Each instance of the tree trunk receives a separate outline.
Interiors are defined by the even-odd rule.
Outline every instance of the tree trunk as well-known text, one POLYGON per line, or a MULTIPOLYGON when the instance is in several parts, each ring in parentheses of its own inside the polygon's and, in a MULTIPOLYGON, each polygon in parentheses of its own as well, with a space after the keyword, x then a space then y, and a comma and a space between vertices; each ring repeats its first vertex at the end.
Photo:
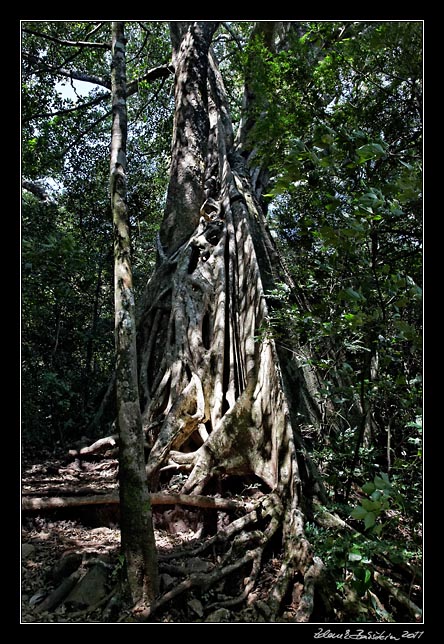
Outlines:
POLYGON ((119 433, 119 469, 121 544, 129 590, 133 603, 149 606, 158 592, 157 560, 150 501, 146 484, 143 441, 137 375, 136 331, 128 217, 126 198, 126 145, 127 133, 125 47, 124 24, 120 22, 112 22, 112 129, 110 175, 111 204, 113 215, 115 273, 114 277, 115 299, 116 384, 117 396, 117 418, 119 433))
POLYGON ((299 401, 290 407, 284 376, 272 335, 267 328, 267 291, 286 278, 251 178, 259 174, 248 167, 240 146, 236 148, 222 78, 209 45, 214 23, 176 23, 171 27, 176 75, 176 101, 170 183, 164 221, 161 229, 157 267, 140 302, 139 328, 140 384, 143 427, 150 450, 146 472, 153 490, 165 481, 173 470, 187 473, 181 492, 195 495, 215 488, 226 492, 238 481, 254 482, 262 490, 260 509, 245 519, 243 539, 236 535, 213 581, 244 569, 244 579, 237 579, 240 593, 223 605, 232 605, 252 599, 263 570, 264 551, 277 538, 281 539, 279 575, 268 596, 273 621, 279 614, 295 582, 302 589, 292 612, 296 621, 307 621, 311 614, 315 580, 321 568, 319 560, 314 559, 304 532, 303 498, 311 476, 304 457, 302 443, 293 420, 304 406, 303 390, 308 388, 305 372, 298 370, 299 401))

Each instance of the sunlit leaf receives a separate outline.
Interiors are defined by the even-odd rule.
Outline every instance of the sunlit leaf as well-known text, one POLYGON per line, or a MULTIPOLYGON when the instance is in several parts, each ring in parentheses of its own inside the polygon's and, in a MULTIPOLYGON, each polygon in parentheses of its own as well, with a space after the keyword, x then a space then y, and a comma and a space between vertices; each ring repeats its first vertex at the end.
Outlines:
POLYGON ((359 163, 364 163, 369 160, 381 158, 381 157, 385 156, 385 150, 380 144, 376 143, 369 143, 358 148, 357 152, 359 159, 359 163))

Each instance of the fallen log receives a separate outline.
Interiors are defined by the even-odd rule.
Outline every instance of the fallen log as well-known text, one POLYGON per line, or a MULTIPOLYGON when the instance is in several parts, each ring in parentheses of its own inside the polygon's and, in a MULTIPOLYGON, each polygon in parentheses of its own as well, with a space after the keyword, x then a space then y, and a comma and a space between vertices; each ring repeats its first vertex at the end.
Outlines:
POLYGON ((108 494, 103 494, 87 496, 71 497, 28 497, 22 498, 22 511, 49 510, 54 509, 76 507, 92 505, 107 505, 119 503, 119 494, 115 492, 108 494))
MULTIPOLYGON (((30 489, 26 489, 22 491, 22 496, 43 498, 55 496, 61 496, 61 498, 65 498, 65 496, 87 496, 102 495, 106 493, 95 488, 84 486, 84 487, 60 485, 58 486, 49 487, 36 490, 30 489)), ((110 485, 111 491, 114 486, 110 485)), ((109 488, 108 492, 110 492, 109 488)))
POLYGON ((107 447, 114 448, 117 444, 118 438, 118 434, 114 434, 114 435, 102 438, 94 442, 92 445, 83 447, 78 450, 73 449, 68 452, 69 456, 74 457, 84 456, 96 453, 107 447))
MULTIPOLYGON (((251 511, 255 505, 250 502, 232 499, 225 499, 202 495, 190 495, 186 494, 158 492, 150 494, 151 505, 183 505, 202 508, 212 508, 218 510, 236 510, 251 511)), ((32 498, 28 497, 22 498, 22 511, 27 512, 95 505, 112 505, 119 504, 119 492, 113 492, 113 493, 74 497, 68 497, 32 498)))

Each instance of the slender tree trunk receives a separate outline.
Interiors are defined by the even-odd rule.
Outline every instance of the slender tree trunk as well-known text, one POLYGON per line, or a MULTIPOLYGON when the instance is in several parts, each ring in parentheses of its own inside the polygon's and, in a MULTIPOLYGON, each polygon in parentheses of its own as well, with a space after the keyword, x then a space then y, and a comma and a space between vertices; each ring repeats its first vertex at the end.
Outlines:
POLYGON ((101 259, 98 269, 94 297, 92 319, 90 327, 88 342, 87 343, 83 386, 84 390, 83 395, 83 403, 84 413, 88 412, 91 383, 91 378, 93 371, 94 345, 97 328, 100 296, 102 283, 102 273, 104 266, 104 261, 101 259))
POLYGON ((150 605, 156 596, 158 589, 157 559, 150 502, 146 481, 142 429, 138 391, 135 314, 131 264, 131 253, 126 195, 126 150, 127 128, 126 97, 125 42, 123 22, 112 22, 112 131, 110 173, 110 186, 114 236, 115 337, 116 347, 116 380, 119 439, 119 464, 121 545, 125 561, 125 569, 131 598, 134 604, 150 605))

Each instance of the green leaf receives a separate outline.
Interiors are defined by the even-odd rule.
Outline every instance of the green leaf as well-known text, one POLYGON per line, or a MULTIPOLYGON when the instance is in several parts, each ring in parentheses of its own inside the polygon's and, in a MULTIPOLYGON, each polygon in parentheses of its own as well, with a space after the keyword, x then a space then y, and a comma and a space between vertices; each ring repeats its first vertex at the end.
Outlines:
POLYGON ((372 576, 370 568, 359 567, 354 570, 354 580, 353 585, 361 596, 367 591, 371 584, 371 578, 372 576))
POLYGON ((378 536, 381 534, 383 528, 383 524, 379 524, 373 528, 372 533, 378 536))
POLYGON ((360 505, 356 507, 355 507, 351 513, 350 515, 351 517, 359 520, 364 518, 367 514, 367 510, 366 510, 360 505))
POLYGON ((381 158, 381 157, 385 156, 385 150, 380 144, 376 143, 371 143, 364 145, 357 149, 357 153, 359 158, 359 163, 364 163, 369 160, 381 158))
POLYGON ((372 501, 368 499, 361 499, 361 504, 367 512, 374 511, 379 511, 381 506, 379 502, 375 501, 372 501))
POLYGON ((387 474, 381 472, 381 476, 375 476, 374 481, 375 487, 381 490, 391 490, 391 485, 389 480, 387 474))
POLYGON ((349 287, 344 291, 352 298, 352 299, 357 301, 360 300, 365 300, 364 296, 360 293, 354 290, 353 288, 349 287))
POLYGON ((374 512, 368 512, 365 517, 364 520, 365 529, 367 530, 373 526, 375 525, 376 520, 376 516, 374 512))
POLYGON ((376 487, 374 483, 370 482, 369 482, 362 486, 362 490, 367 494, 371 495, 375 490, 376 487))

